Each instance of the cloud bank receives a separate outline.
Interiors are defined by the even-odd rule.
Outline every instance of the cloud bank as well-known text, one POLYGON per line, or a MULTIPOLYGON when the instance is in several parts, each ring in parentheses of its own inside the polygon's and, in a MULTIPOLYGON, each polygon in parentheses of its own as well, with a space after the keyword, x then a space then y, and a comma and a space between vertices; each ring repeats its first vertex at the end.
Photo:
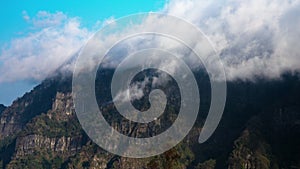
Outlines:
MULTIPOLYGON (((210 1, 204 0, 171 0, 166 3, 164 8, 161 12, 179 17, 192 23, 198 27, 205 33, 220 55, 225 68, 228 80, 240 79, 245 80, 253 79, 258 76, 269 78, 279 78, 285 71, 296 72, 300 70, 300 50, 298 42, 300 38, 300 0, 251 0, 247 1, 237 0, 224 0, 220 1, 214 0, 210 1)), ((23 11, 23 17, 32 27, 33 32, 24 37, 13 39, 9 44, 2 48, 0 56, 0 83, 5 82, 31 79, 38 80, 42 80, 63 65, 77 53, 87 40, 93 34, 93 30, 81 27, 79 18, 69 17, 62 12, 50 13, 41 10, 35 17, 29 16, 26 11, 23 11)), ((113 22, 116 20, 112 17, 103 22, 102 25, 113 22)), ((164 29, 157 24, 153 29, 164 29)), ((143 28, 135 27, 131 30, 133 34, 137 29, 143 28)), ((116 35, 106 39, 110 41, 115 39, 116 35)), ((149 24, 153 26, 149 21, 145 21, 145 25, 149 24)), ((100 22, 95 24, 99 26, 100 22)))
POLYGON ((299 71, 300 67, 300 51, 299 47, 300 31, 300 0, 248 0, 250 1, 234 0, 211 1, 203 0, 171 0, 165 7, 164 11, 169 14, 183 18, 199 27, 208 37, 220 53, 228 79, 252 79, 257 76, 261 76, 269 78, 279 78, 282 73, 288 71, 292 72, 299 71))

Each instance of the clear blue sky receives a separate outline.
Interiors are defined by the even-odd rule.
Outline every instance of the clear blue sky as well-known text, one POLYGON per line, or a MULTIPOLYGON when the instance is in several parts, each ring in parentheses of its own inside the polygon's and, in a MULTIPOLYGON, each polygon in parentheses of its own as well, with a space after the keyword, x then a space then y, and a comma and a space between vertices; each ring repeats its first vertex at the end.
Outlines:
MULTIPOLYGON (((0 41, 1 49, 13 39, 24 36, 32 31, 29 24, 23 18, 22 12, 26 11, 29 16, 35 16, 38 11, 45 11, 53 13, 60 11, 70 17, 79 17, 83 26, 89 28, 91 28, 97 21, 106 19, 111 17, 118 18, 123 16, 140 12, 144 12, 157 11, 163 8, 166 0, 104 0, 92 0, 88 1, 72 0, 42 0, 44 1, 30 0, 23 1, 17 0, 10 0, 8 1, 2 1, 0 8, 0 19, 1 23, 0 30, 0 41)), ((40 82, 27 80, 26 81, 8 82, 0 83, 0 104, 10 105, 15 98, 20 97, 27 91, 29 91, 40 82)), ((0 68, 1 66, 1 59, 0 61, 0 68)))

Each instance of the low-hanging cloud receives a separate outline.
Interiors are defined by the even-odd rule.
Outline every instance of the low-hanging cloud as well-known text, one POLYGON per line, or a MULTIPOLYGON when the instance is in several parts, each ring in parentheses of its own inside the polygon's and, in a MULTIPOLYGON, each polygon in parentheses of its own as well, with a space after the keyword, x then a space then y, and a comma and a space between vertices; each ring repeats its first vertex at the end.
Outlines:
MULTIPOLYGON (((251 0, 247 1, 237 0, 224 0, 220 1, 214 0, 210 1, 204 0, 169 0, 161 12, 182 18, 192 23, 201 29, 206 35, 215 47, 220 55, 228 78, 229 80, 240 79, 253 79, 257 76, 261 76, 269 78, 279 78, 285 71, 295 72, 300 70, 300 50, 298 46, 298 42, 300 38, 300 0, 251 0)), ((23 10, 23 17, 32 27, 34 32, 24 37, 13 39, 7 46, 2 49, 0 57, 0 82, 31 79, 42 80, 63 65, 75 55, 80 49, 88 38, 92 35, 93 30, 81 27, 79 18, 69 17, 62 12, 50 13, 41 10, 36 16, 32 17, 23 10)), ((133 33, 138 30, 142 30, 144 26, 150 26, 153 31, 164 28, 160 27, 157 20, 154 25, 151 20, 145 20, 144 25, 133 26, 132 30, 126 30, 133 33)), ((117 35, 112 35, 104 40, 114 41, 117 35)), ((136 51, 136 45, 131 46, 126 52, 136 51)), ((114 18, 110 18, 102 24, 114 22, 114 18)), ((176 44, 170 46, 175 49, 176 44)), ((159 44, 156 46, 164 46, 164 44, 159 44)), ((101 42, 104 46, 107 42, 101 42)), ((175 28, 173 24, 169 26, 175 28)))
POLYGON ((210 1, 202 0, 171 0, 165 7, 164 11, 169 14, 177 16, 187 20, 199 27, 205 33, 215 46, 219 52, 223 62, 228 79, 252 79, 257 76, 261 76, 269 78, 279 78, 281 74, 287 71, 292 72, 300 71, 300 51, 298 43, 300 36, 300 0, 251 0, 247 1, 237 0, 210 1))
MULTIPOLYGON (((182 18, 192 23, 201 29, 213 44, 218 52, 223 63, 228 80, 242 79, 243 80, 253 80, 257 77, 272 78, 280 78, 283 73, 288 72, 298 72, 300 69, 300 51, 297 42, 300 37, 300 0, 285 1, 275 0, 257 0, 243 1, 239 0, 235 1, 231 0, 215 1, 197 0, 172 0, 167 3, 165 7, 161 12, 182 18)), ((177 25, 170 25, 166 28, 161 26, 164 22, 163 18, 151 18, 155 20, 145 18, 143 24, 132 26, 130 30, 124 30, 131 33, 140 32, 146 27, 153 32, 156 30, 169 30, 175 28, 177 25)), ((156 43, 154 47, 162 47, 170 49, 177 52, 175 48, 180 47, 176 44, 168 43, 156 43), (167 47, 163 44, 169 45, 167 47)), ((137 43, 131 42, 133 45, 127 48, 127 53, 131 53, 146 43, 137 43)), ((185 35, 190 39, 196 38, 188 34, 189 30, 182 30, 185 35)), ((116 38, 114 34, 105 40, 112 40, 116 38)), ((209 66, 211 70, 215 66, 212 60, 209 66)), ((180 50, 179 53, 185 53, 180 50)), ((100 43, 106 44, 104 41, 100 43)), ((153 38, 154 42, 157 39, 153 38)), ((196 39, 191 41, 197 41, 196 39)))

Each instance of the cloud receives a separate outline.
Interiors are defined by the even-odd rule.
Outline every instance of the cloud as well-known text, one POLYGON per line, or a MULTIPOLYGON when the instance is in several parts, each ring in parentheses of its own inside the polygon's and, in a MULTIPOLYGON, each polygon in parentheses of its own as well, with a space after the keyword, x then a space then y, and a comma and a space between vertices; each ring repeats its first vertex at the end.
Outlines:
POLYGON ((202 0, 170 0, 163 11, 169 14, 177 16, 187 20, 198 26, 209 38, 213 42, 220 54, 229 80, 236 79, 252 79, 257 76, 261 76, 269 78, 279 78, 282 73, 286 71, 296 72, 300 70, 300 50, 297 41, 300 37, 300 0, 285 1, 279 0, 253 0, 245 1, 239 0, 235 1, 229 0, 218 1, 214 0, 210 1, 202 0))
MULTIPOLYGON (((214 0, 210 1, 204 0, 171 0, 166 5, 162 12, 180 17, 192 23, 201 29, 211 41, 217 50, 223 63, 228 80, 242 79, 243 80, 252 80, 258 76, 268 78, 280 78, 283 73, 288 72, 298 72, 300 69, 300 50, 297 42, 300 35, 300 0, 283 1, 277 0, 254 0, 246 1, 236 0, 238 1, 226 0, 220 1, 214 0)), ((147 38, 152 40, 152 44, 148 42, 146 37, 139 38, 141 39, 136 38, 135 42, 128 40, 129 44, 126 48, 125 53, 132 53, 148 45, 154 47, 168 49, 172 52, 176 52, 180 54, 185 53, 177 50, 179 44, 164 43, 164 39, 147 38)), ((164 25, 164 17, 160 18, 145 18, 142 25, 133 25, 127 30, 125 29, 122 33, 128 34, 143 31, 146 26, 148 30, 155 32, 157 30, 166 32, 176 27, 176 23, 169 25, 164 25)), ((189 30, 180 30, 182 35, 193 42, 197 42, 197 39, 189 34, 189 30)), ((212 59, 207 62, 211 70, 220 65, 215 65, 212 59)), ((116 35, 108 35, 106 39, 108 41, 116 39, 116 35)), ((210 59, 209 57, 204 59, 210 59)))
POLYGON ((112 17, 107 18, 109 19, 105 19, 102 25, 103 26, 108 25, 106 24, 111 24, 117 20, 112 16, 112 17))
POLYGON ((39 11, 35 17, 31 20, 32 23, 35 28, 41 28, 54 26, 58 26, 62 24, 68 19, 69 19, 65 14, 61 12, 51 13, 50 13, 46 11, 39 11))
POLYGON ((143 91, 148 83, 150 82, 149 77, 146 77, 142 80, 144 81, 138 81, 131 84, 130 84, 129 88, 123 91, 119 91, 116 96, 113 100, 113 102, 117 102, 115 101, 122 103, 141 99, 144 95, 144 91, 143 91))
POLYGON ((119 91, 113 99, 113 102, 116 102, 123 103, 131 101, 138 100, 144 97, 145 95, 144 91, 147 85, 149 85, 152 87, 150 88, 155 88, 166 85, 168 82, 172 80, 169 76, 160 72, 156 72, 156 76, 151 77, 145 76, 143 80, 141 81, 136 81, 130 84, 128 88, 125 90, 119 91))
MULTIPOLYGON (((71 18, 60 12, 54 13, 49 13, 41 10, 34 18, 30 19, 26 12, 23 12, 23 16, 29 21, 36 30, 32 33, 30 33, 24 37, 14 39, 1 50, 0 61, 2 64, 0 68, 0 82, 10 82, 20 80, 42 80, 55 71, 76 54, 90 36, 92 35, 87 29, 80 26, 80 22, 78 18, 71 18)), ((70 67, 70 65, 63 65, 66 67, 70 67)))
MULTIPOLYGON (((177 16, 186 20, 192 23, 201 29, 215 46, 219 53, 225 68, 228 80, 241 79, 253 79, 257 76, 261 76, 269 78, 279 78, 282 73, 288 71, 295 72, 300 70, 300 50, 298 46, 298 42, 300 37, 300 0, 251 0, 247 1, 237 0, 224 0, 220 1, 214 0, 210 1, 204 0, 169 0, 161 12, 177 16)), ((7 46, 2 49, 0 57, 0 82, 29 79, 42 80, 57 69, 63 65, 67 69, 71 69, 73 63, 66 65, 63 64, 73 58, 75 54, 79 51, 87 39, 91 36, 93 31, 81 26, 79 18, 73 17, 69 17, 61 12, 51 13, 44 11, 38 12, 36 16, 30 17, 25 10, 22 12, 23 18, 33 27, 33 32, 24 37, 13 39, 7 46)), ((162 37, 158 38, 154 38, 150 36, 136 37, 130 40, 120 48, 120 52, 131 53, 148 46, 167 49, 180 55, 186 53, 178 47, 178 42, 172 41, 162 37)), ((145 29, 145 27, 154 32, 158 30, 167 32, 168 30, 176 28, 176 23, 165 26, 163 17, 153 20, 146 18, 141 25, 132 25, 117 33, 134 34, 145 29)), ((121 34, 108 34, 105 38, 92 44, 90 52, 103 49, 114 42, 121 34)), ((97 28, 115 21, 113 17, 95 24, 97 28)), ((189 34, 189 30, 180 30, 182 35, 195 42, 198 40, 189 34)), ((114 60, 106 65, 110 66, 116 66, 119 61, 114 60)), ((81 65, 92 65, 96 62, 84 63, 81 65)), ((214 62, 210 61, 211 65, 207 65, 213 67, 214 62)), ((192 60, 191 63, 197 63, 192 60)))
POLYGON ((30 16, 28 15, 27 11, 23 10, 25 11, 22 11, 22 15, 24 20, 29 21, 30 20, 30 16))

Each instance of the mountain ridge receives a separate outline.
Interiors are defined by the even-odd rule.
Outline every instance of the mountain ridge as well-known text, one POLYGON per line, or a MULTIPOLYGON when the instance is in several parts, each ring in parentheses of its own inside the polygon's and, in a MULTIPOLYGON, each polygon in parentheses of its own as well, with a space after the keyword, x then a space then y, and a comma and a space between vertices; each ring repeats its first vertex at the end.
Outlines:
MULTIPOLYGON (((262 80, 255 82, 236 81, 228 83, 228 97, 223 117, 217 129, 211 138, 203 144, 199 145, 197 140, 207 113, 209 97, 202 99, 205 103, 200 111, 196 124, 187 137, 176 147, 159 156, 143 159, 132 159, 115 156, 103 150, 92 142, 84 132, 78 122, 73 107, 71 91, 72 77, 59 74, 45 80, 31 91, 15 101, 12 105, 5 108, 1 114, 0 151, 0 158, 3 168, 25 168, 31 166, 37 168, 124 168, 130 167, 135 168, 143 167, 148 168, 178 168, 238 168, 243 167, 248 169, 257 168, 268 168, 299 167, 300 152, 298 148, 300 119, 299 115, 300 107, 298 102, 300 95, 300 85, 299 76, 285 73, 280 80, 262 80)), ((125 133, 128 129, 126 123, 116 122, 111 125, 125 133)), ((144 132, 140 125, 132 129, 136 136, 144 132)), ((203 82, 204 87, 200 91, 205 92, 209 87, 203 82)), ((196 76, 204 76, 201 72, 195 72, 196 76)))

